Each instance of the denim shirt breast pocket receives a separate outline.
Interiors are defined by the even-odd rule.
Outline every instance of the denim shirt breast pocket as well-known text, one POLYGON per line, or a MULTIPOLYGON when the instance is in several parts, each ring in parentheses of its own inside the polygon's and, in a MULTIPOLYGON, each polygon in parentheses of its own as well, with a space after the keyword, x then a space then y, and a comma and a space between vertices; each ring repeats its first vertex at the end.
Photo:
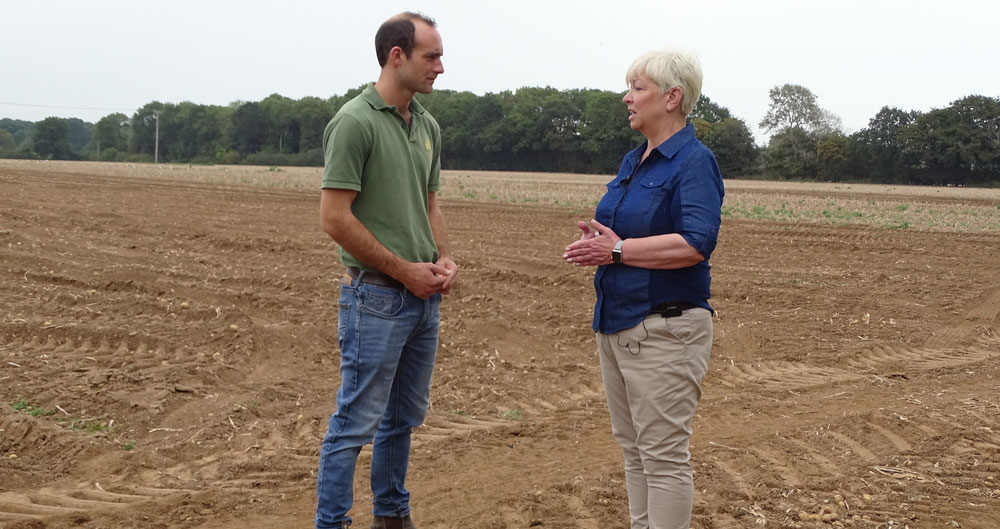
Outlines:
POLYGON ((617 220, 624 226, 628 226, 630 237, 642 237, 666 233, 662 230, 670 227, 660 225, 664 217, 669 218, 670 197, 673 191, 673 184, 670 178, 662 176, 644 178, 631 184, 635 188, 629 190, 626 198, 617 212, 617 220))
POLYGON ((612 226, 615 212, 621 201, 625 189, 620 180, 617 178, 606 184, 606 190, 605 194, 599 202, 595 210, 595 219, 599 222, 608 226, 612 226))

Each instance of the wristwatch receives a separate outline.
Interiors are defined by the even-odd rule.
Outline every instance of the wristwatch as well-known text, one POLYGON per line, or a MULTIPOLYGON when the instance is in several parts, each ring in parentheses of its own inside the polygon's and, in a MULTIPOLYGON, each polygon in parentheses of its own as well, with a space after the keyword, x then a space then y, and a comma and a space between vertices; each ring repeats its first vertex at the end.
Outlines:
POLYGON ((622 264, 622 247, 625 240, 619 239, 615 244, 612 250, 611 254, 612 260, 614 264, 622 264))

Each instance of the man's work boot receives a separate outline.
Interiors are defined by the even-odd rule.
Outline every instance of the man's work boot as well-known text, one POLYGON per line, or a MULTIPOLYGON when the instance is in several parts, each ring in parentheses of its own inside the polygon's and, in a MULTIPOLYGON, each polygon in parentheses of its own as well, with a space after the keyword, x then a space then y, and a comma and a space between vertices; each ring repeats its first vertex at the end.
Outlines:
POLYGON ((416 529, 409 515, 402 517, 387 517, 375 516, 370 529, 416 529))

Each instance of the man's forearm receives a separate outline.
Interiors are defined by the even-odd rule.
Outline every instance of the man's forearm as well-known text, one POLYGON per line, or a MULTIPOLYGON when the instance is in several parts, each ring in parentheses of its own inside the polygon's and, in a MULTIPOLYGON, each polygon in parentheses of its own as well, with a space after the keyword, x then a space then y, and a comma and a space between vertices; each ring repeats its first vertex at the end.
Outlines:
POLYGON ((404 261, 382 245, 372 233, 351 211, 351 205, 357 192, 337 190, 324 189, 321 199, 321 221, 323 230, 348 253, 367 266, 397 278, 404 261))
POLYGON ((381 244, 373 234, 353 215, 346 215, 337 219, 326 231, 337 244, 353 257, 367 266, 394 277, 401 274, 401 268, 405 262, 381 244))
POLYGON ((451 251, 443 214, 440 209, 437 202, 437 194, 432 192, 428 194, 428 218, 434 239, 438 250, 439 258, 452 258, 451 251))
POLYGON ((438 249, 439 258, 452 258, 451 250, 443 217, 439 209, 429 214, 429 219, 433 236, 438 249))

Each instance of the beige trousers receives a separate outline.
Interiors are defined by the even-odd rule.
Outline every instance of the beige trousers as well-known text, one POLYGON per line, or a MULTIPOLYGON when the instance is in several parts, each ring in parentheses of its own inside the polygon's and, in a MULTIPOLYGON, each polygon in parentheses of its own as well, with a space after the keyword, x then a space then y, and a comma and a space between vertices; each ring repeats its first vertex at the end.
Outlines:
POLYGON ((626 483, 632 529, 689 529, 694 492, 689 449, 692 419, 701 395, 701 382, 707 371, 713 332, 712 317, 708 309, 694 308, 669 319, 656 314, 647 316, 639 325, 615 334, 597 333, 598 350, 614 438, 624 451, 626 483))

